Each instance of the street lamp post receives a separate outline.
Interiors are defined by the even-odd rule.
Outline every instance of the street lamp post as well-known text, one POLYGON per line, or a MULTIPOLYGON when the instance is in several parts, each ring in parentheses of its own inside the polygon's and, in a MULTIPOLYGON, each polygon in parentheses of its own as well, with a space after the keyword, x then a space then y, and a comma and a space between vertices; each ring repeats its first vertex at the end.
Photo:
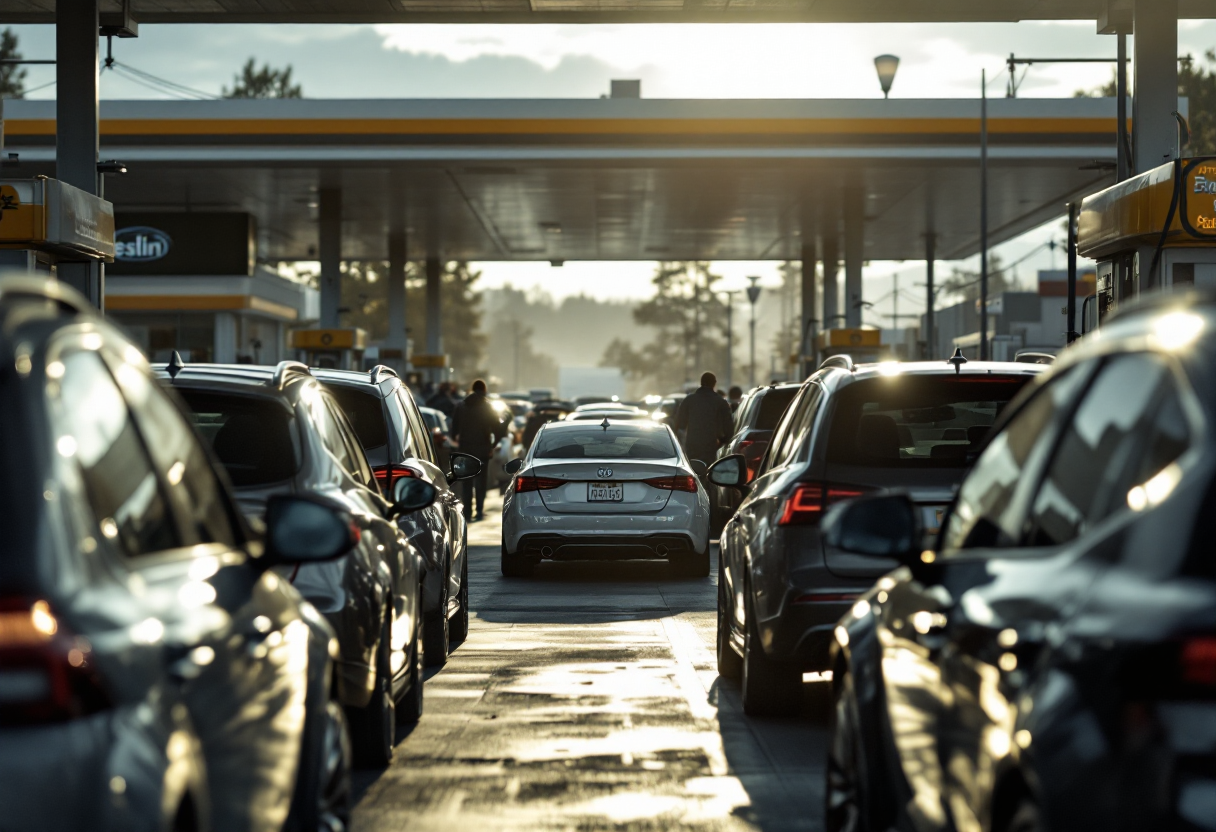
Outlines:
POLYGON ((721 294, 726 296, 727 308, 727 319, 726 334, 727 344, 726 367, 726 386, 728 391, 733 385, 733 318, 734 296, 739 294, 739 290, 721 291, 721 294))
POLYGON ((889 93, 893 83, 900 61, 899 57, 889 54, 885 54, 879 56, 874 59, 875 66, 877 71, 881 87, 884 94, 884 99, 889 98, 889 93))
POLYGON ((757 285, 760 278, 756 276, 749 276, 748 280, 752 283, 747 288, 747 294, 751 308, 750 331, 749 388, 754 388, 756 384, 755 378, 756 370, 756 346, 755 342, 756 322, 756 305, 762 289, 757 285))

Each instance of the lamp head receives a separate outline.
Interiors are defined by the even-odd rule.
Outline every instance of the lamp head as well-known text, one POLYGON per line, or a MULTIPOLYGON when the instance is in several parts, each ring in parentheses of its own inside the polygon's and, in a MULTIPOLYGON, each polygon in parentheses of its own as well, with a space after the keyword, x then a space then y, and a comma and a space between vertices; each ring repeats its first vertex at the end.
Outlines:
POLYGON ((884 98, 889 97, 889 93, 893 83, 900 61, 899 57, 888 54, 884 54, 875 58, 875 65, 881 86, 884 94, 884 98))

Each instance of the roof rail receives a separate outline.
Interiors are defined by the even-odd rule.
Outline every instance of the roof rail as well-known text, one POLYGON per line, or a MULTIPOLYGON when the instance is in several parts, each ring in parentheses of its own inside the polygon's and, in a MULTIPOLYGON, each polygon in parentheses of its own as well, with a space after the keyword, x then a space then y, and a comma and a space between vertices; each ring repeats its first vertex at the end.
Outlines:
POLYGON ((270 382, 270 386, 282 389, 290 375, 298 374, 307 376, 311 376, 310 370, 304 363, 293 360, 285 360, 278 363, 276 366, 270 382))
POLYGON ((838 368, 853 372, 855 368, 854 363, 850 355, 844 354, 838 354, 825 359, 821 364, 819 369, 838 368))
POLYGON ((369 377, 372 384, 380 384, 386 377, 399 378, 398 373, 392 368, 383 364, 377 364, 369 372, 369 377))
POLYGON ((55 301, 79 313, 97 312, 84 296, 67 284, 53 279, 13 276, 0 278, 0 301, 13 296, 31 296, 55 301))

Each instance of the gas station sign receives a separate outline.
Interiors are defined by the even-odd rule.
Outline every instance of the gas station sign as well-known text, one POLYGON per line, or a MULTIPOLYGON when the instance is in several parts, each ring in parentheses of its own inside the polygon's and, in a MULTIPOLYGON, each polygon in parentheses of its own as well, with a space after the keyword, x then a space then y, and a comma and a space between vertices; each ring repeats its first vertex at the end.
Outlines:
POLYGON ((31 180, 0 180, 0 247, 32 249, 47 252, 67 260, 92 259, 110 261, 114 258, 114 217, 112 203, 55 179, 39 177, 31 180))

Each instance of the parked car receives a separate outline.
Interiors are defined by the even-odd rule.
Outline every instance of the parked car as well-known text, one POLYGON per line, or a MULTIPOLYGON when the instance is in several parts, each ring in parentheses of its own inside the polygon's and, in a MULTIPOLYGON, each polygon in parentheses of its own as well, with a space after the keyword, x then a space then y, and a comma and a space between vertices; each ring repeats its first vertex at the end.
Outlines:
POLYGON ((1116 314, 1094 335, 1061 352, 1050 373, 1011 405, 959 490, 935 546, 919 545, 921 514, 908 496, 895 493, 839 506, 823 524, 831 545, 855 558, 900 565, 853 605, 837 626, 831 658, 834 703, 827 777, 827 829, 982 830, 1216 830, 1216 554, 1211 527, 1216 513, 1216 361, 1216 298, 1166 296, 1116 314))
POLYGON ((565 421, 588 421, 599 422, 605 419, 634 421, 641 420, 651 420, 651 415, 644 410, 628 408, 620 408, 616 409, 599 409, 577 410, 566 415, 565 421))
POLYGON ((340 559, 354 544, 351 512, 307 495, 281 495, 269 501, 264 536, 250 530, 180 407, 154 380, 141 352, 91 309, 83 297, 54 280, 0 278, 0 477, 4 482, 0 514, 5 536, 0 577, 0 826, 13 832, 67 830, 126 832, 197 829, 236 830, 330 830, 349 823, 349 740, 332 673, 332 627, 276 571, 340 559))
POLYGON ((837 620, 876 578, 895 565, 856 557, 825 545, 818 529, 825 508, 841 500, 890 488, 908 488, 928 526, 933 528, 1002 408, 1044 367, 1039 365, 967 361, 960 355, 952 362, 853 364, 847 356, 832 357, 802 385, 778 425, 750 485, 746 457, 737 453, 714 462, 708 477, 717 485, 740 488, 745 498, 720 535, 718 626, 718 671, 727 678, 741 678, 744 710, 751 714, 788 714, 798 707, 803 671, 826 670, 832 632, 837 620))
POLYGON ((575 407, 572 403, 555 401, 546 401, 535 404, 527 419, 522 438, 522 443, 525 449, 530 448, 537 433, 543 425, 553 421, 564 419, 575 407))
POLYGON ((453 448, 448 436, 450 428, 447 417, 442 411, 420 406, 418 410, 424 425, 430 432, 432 440, 432 451, 437 465, 443 470, 449 470, 450 460, 450 452, 453 448))
POLYGON ((337 695, 347 711, 356 758, 363 765, 384 766, 392 759, 396 720, 416 721, 423 707, 420 589, 423 567, 420 556, 394 522, 399 514, 383 495, 354 430, 340 406, 301 362, 285 361, 276 366, 182 364, 175 353, 173 362, 153 368, 165 384, 177 392, 191 411, 195 428, 227 471, 242 510, 257 522, 273 497, 286 494, 309 495, 350 513, 359 529, 358 544, 344 557, 331 563, 302 565, 284 575, 328 620, 338 635, 337 695))
POLYGON ((461 502, 453 487, 456 481, 477 475, 481 464, 474 456, 449 450, 447 467, 440 467, 429 431, 407 388, 391 368, 381 365, 368 372, 317 369, 312 372, 343 409, 351 421, 383 491, 387 494, 402 477, 421 477, 435 486, 440 496, 432 507, 398 522, 424 559, 423 596, 424 663, 431 668, 444 665, 451 643, 459 643, 467 637, 469 616, 467 576, 467 530, 461 502))
POLYGON ((552 422, 542 427, 527 455, 507 466, 514 478, 503 499, 502 573, 509 577, 527 577, 542 559, 667 559, 682 575, 705 576, 709 571, 709 500, 690 463, 669 428, 652 422, 610 421, 605 424, 572 421, 552 422))
MULTIPOLYGON (((796 383, 775 383, 765 387, 754 388, 745 395, 734 415, 734 431, 731 439, 719 450, 718 459, 739 453, 745 457, 749 483, 754 478, 766 451, 773 432, 789 404, 802 387, 796 383)), ((741 492, 734 488, 724 488, 710 485, 710 493, 714 516, 713 535, 718 536, 727 520, 732 516, 742 500, 741 492)))

